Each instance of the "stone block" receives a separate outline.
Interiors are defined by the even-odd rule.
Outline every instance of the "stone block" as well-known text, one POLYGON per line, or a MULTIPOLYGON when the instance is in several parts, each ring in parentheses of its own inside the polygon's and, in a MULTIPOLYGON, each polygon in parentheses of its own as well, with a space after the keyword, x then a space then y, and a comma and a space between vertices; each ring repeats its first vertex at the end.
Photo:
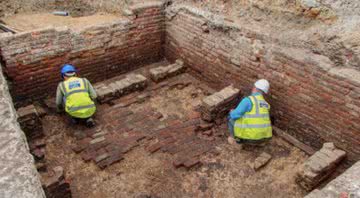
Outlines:
POLYGON ((167 66, 161 66, 156 68, 150 69, 150 76, 153 81, 158 82, 159 82, 167 78, 169 78, 177 75, 184 72, 186 68, 185 69, 184 64, 182 60, 177 60, 175 63, 167 66))
POLYGON ((263 154, 259 154, 261 155, 255 159, 253 166, 254 170, 258 170, 266 165, 271 159, 272 158, 271 155, 265 152, 261 153, 263 154))
POLYGON ((201 163, 201 161, 197 158, 192 158, 190 159, 189 159, 184 162, 184 166, 188 169, 189 169, 197 165, 200 165, 201 163))
POLYGON ((201 107, 200 106, 201 117, 203 120, 211 122, 226 115, 229 111, 237 105, 239 101, 240 90, 232 86, 228 86, 220 91, 208 96, 203 99, 201 107))
POLYGON ((313 189, 321 182, 328 178, 332 172, 336 169, 337 165, 345 158, 346 154, 343 150, 337 149, 333 143, 325 143, 322 148, 322 149, 317 152, 313 155, 303 164, 301 168, 298 172, 296 177, 296 181, 305 189, 309 191, 313 189))

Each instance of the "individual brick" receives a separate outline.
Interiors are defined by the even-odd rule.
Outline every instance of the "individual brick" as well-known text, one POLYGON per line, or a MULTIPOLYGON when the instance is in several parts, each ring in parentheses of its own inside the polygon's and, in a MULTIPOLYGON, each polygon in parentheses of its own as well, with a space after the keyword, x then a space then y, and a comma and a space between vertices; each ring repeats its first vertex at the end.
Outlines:
POLYGON ((111 165, 124 159, 123 155, 122 154, 121 150, 117 150, 113 151, 109 153, 109 157, 107 157, 107 158, 103 160, 96 164, 102 169, 103 169, 111 165))
POLYGON ((156 152, 161 149, 161 147, 164 145, 160 142, 158 142, 154 144, 148 147, 147 148, 147 152, 148 150, 151 154, 156 152))
POLYGON ((103 153, 105 154, 102 154, 96 157, 95 159, 95 163, 99 163, 100 161, 104 160, 109 157, 109 154, 107 153, 103 153))
POLYGON ((264 152, 260 154, 260 156, 255 159, 253 166, 254 170, 258 170, 263 167, 271 160, 272 156, 269 154, 265 152, 264 152))
POLYGON ((188 159, 184 162, 184 166, 188 169, 189 169, 197 165, 200 165, 201 163, 201 161, 197 158, 190 158, 192 159, 188 159))
POLYGON ((180 158, 175 159, 173 162, 173 166, 176 168, 178 168, 184 165, 185 159, 184 159, 180 157, 180 158))
POLYGON ((201 118, 206 121, 210 122, 216 120, 217 118, 221 118, 226 115, 229 111, 230 109, 235 107, 239 101, 239 98, 240 90, 232 86, 228 86, 220 91, 213 94, 204 98, 202 102, 202 104, 200 108, 201 114, 201 118))
POLYGON ((90 141, 90 144, 95 144, 100 142, 105 141, 105 137, 101 136, 102 137, 99 137, 90 141))
POLYGON ((101 137, 106 135, 108 133, 105 131, 101 131, 103 132, 99 132, 92 135, 92 138, 95 138, 93 139, 101 137))
POLYGON ((150 69, 150 76, 153 81, 158 82, 159 82, 167 78, 169 78, 177 75, 184 72, 186 68, 185 69, 183 61, 178 59, 175 63, 167 66, 161 66, 156 68, 150 69))
POLYGON ((338 165, 346 156, 346 152, 336 148, 333 143, 325 143, 322 148, 322 149, 317 152, 313 155, 303 164, 301 168, 298 172, 296 178, 297 183, 305 189, 310 191, 315 188, 318 184, 326 179, 335 170, 338 165))

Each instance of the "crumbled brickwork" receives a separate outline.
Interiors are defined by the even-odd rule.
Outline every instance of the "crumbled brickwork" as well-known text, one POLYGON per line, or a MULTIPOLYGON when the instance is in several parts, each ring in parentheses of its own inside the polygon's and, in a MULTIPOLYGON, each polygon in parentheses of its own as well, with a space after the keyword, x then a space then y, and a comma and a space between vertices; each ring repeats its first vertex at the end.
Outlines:
POLYGON ((72 196, 71 192, 70 185, 65 179, 64 171, 62 167, 58 166, 51 169, 53 170, 43 174, 42 175, 42 185, 45 192, 47 198, 71 198, 72 196))
POLYGON ((239 101, 239 98, 240 90, 232 86, 228 86, 220 91, 213 94, 203 99, 203 103, 200 109, 201 109, 201 116, 203 120, 209 121, 213 121, 219 118, 223 118, 232 108, 235 108, 239 101))
POLYGON ((342 174, 335 179, 333 180, 323 188, 321 190, 317 190, 317 189, 308 194, 305 198, 324 198, 324 197, 328 198, 349 197, 360 197, 360 162, 358 162, 348 169, 342 174))
POLYGON ((226 86, 232 83, 244 90, 249 90, 255 81, 260 78, 267 78, 271 84, 271 93, 267 99, 272 106, 272 114, 274 118, 274 124, 308 145, 318 149, 326 142, 333 142, 348 153, 350 162, 354 162, 360 159, 360 141, 359 137, 360 125, 358 121, 360 114, 360 72, 352 68, 335 67, 335 65, 329 57, 304 49, 300 49, 295 46, 285 46, 279 41, 264 32, 237 26, 233 22, 224 20, 224 16, 217 16, 202 10, 191 8, 182 7, 176 10, 169 8, 167 12, 166 25, 166 38, 165 51, 166 57, 170 60, 182 59, 198 76, 219 88, 226 86))
POLYGON ((322 149, 310 157, 304 164, 297 174, 297 182, 304 188, 308 190, 312 190, 319 184, 323 181, 332 173, 333 173, 337 166, 346 156, 346 152, 336 148, 333 143, 325 143, 322 149))
POLYGON ((37 138, 39 138, 43 136, 43 130, 41 120, 37 111, 34 105, 30 105, 25 107, 20 108, 17 110, 18 118, 18 122, 19 122, 22 129, 25 133, 28 139, 28 141, 31 141, 37 138))
POLYGON ((87 78, 94 83, 120 74, 134 69, 148 63, 154 62, 162 58, 162 49, 164 38, 164 25, 163 4, 154 2, 132 7, 127 18, 119 18, 119 20, 111 23, 87 27, 77 31, 61 27, 40 29, 29 32, 25 32, 13 35, 5 34, 0 37, 1 55, 2 59, 5 63, 5 71, 13 85, 11 91, 13 96, 17 102, 23 102, 29 99, 36 99, 44 97, 50 94, 54 96, 57 84, 61 80, 59 73, 61 66, 66 63, 70 63, 78 67, 80 75, 87 78))
POLYGON ((43 172, 47 170, 46 160, 45 155, 45 146, 46 146, 44 138, 44 133, 41 118, 46 114, 45 110, 38 106, 32 105, 28 105, 28 106, 20 108, 17 111, 18 117, 18 121, 22 130, 24 131, 27 137, 27 141, 29 145, 30 151, 34 158, 37 170, 43 172))

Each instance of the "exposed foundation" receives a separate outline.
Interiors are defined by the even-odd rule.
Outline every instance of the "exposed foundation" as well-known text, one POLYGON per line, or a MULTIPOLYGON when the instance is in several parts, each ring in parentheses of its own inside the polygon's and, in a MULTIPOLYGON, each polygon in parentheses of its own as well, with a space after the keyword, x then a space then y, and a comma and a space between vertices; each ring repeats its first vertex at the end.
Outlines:
MULTIPOLYGON (((44 28, 42 24, 21 23, 13 27, 16 33, 0 33, 0 50, 3 72, 9 82, 10 92, 16 108, 33 104, 45 114, 35 119, 41 119, 43 131, 35 127, 27 129, 22 125, 42 179, 42 185, 48 197, 70 196, 75 197, 237 197, 240 193, 252 197, 304 197, 313 189, 322 187, 360 159, 359 119, 360 111, 360 71, 354 67, 342 67, 328 54, 300 47, 295 40, 293 45, 281 40, 275 35, 265 34, 262 30, 240 25, 221 15, 217 15, 186 5, 168 5, 162 2, 147 2, 133 5, 123 9, 122 14, 96 15, 60 21, 56 25, 49 18, 49 24, 56 26, 44 28), (236 106, 240 99, 248 94, 254 81, 260 78, 267 78, 271 84, 271 93, 266 97, 272 107, 272 121, 281 131, 264 147, 246 147, 242 149, 227 144, 226 139, 228 135, 226 119, 227 112, 236 106), (59 69, 65 63, 74 64, 79 70, 79 74, 92 82, 100 96, 95 119, 97 126, 91 129, 78 125, 72 125, 65 115, 55 114, 54 95, 59 79, 59 69), (296 182, 297 174, 313 153, 321 148, 325 142, 333 142, 343 155, 332 165, 325 164, 322 176, 304 189, 296 182), (218 91, 224 99, 206 107, 206 98, 218 91), (41 137, 44 144, 35 143, 41 137)), ((4 111, 5 128, 13 128, 22 154, 27 160, 22 166, 26 169, 27 191, 15 190, 16 182, 4 192, 5 197, 15 196, 28 197, 30 192, 37 197, 44 196, 33 163, 23 139, 24 135, 15 120, 11 99, 7 97, 5 81, 3 80, 4 98, 10 109, 4 111), (7 123, 5 116, 10 114, 12 121, 7 123)), ((355 178, 345 177, 338 179, 346 186, 355 178)), ((327 193, 328 184, 322 192, 314 191, 309 197, 327 193)), ((359 193, 350 186, 347 193, 359 193)), ((10 27, 15 17, 6 19, 10 27)), ((357 173, 358 169, 354 166, 350 171, 357 173)), ((346 55, 350 64, 355 61, 346 55)))

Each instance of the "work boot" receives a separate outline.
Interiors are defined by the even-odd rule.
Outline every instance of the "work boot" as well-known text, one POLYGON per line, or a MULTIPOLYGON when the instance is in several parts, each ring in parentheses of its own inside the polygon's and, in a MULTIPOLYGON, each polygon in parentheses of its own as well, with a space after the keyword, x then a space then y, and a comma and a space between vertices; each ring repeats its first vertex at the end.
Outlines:
POLYGON ((73 125, 74 125, 78 124, 78 120, 76 118, 72 118, 71 116, 70 120, 70 124, 73 125))
POLYGON ((95 126, 95 122, 92 118, 88 118, 86 121, 86 125, 89 129, 90 128, 95 126))

